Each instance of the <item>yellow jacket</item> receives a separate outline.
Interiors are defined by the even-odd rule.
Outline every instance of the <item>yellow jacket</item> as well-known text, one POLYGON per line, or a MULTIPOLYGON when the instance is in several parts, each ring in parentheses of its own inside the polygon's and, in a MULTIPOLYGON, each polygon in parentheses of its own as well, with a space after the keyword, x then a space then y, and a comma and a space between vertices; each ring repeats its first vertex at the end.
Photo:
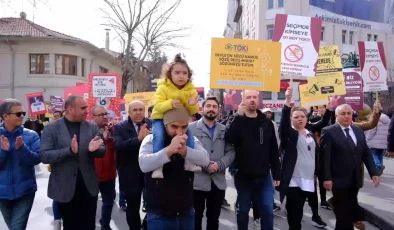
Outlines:
POLYGON ((153 119, 163 119, 163 114, 167 111, 173 109, 173 100, 179 99, 181 104, 186 108, 190 115, 194 114, 199 112, 199 104, 191 106, 189 104, 189 99, 192 97, 197 97, 197 92, 192 82, 190 80, 182 89, 178 89, 170 80, 162 79, 157 82, 158 87, 154 95, 154 106, 153 111, 151 117, 153 119))

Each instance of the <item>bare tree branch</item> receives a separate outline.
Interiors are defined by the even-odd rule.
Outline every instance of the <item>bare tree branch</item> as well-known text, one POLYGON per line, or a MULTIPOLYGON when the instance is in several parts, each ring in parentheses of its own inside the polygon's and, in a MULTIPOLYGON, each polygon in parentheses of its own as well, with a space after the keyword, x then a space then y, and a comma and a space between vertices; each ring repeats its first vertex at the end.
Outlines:
POLYGON ((168 26, 171 17, 183 0, 103 0, 107 7, 100 10, 105 14, 105 18, 109 22, 103 25, 110 27, 115 30, 121 42, 123 55, 122 96, 127 88, 127 84, 136 77, 141 77, 140 68, 145 59, 149 57, 152 52, 153 46, 157 56, 158 54, 157 50, 164 47, 180 47, 174 40, 188 36, 182 33, 189 28, 172 28, 168 26), (138 54, 134 54, 135 50, 133 44, 137 45, 138 54))

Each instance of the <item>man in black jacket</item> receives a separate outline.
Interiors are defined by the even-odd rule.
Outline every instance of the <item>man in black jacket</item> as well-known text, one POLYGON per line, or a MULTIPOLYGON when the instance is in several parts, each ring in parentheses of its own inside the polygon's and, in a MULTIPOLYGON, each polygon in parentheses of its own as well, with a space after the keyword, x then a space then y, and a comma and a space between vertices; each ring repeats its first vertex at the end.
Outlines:
POLYGON ((41 132, 42 132, 44 128, 43 124, 39 119, 38 121, 37 116, 30 116, 30 118, 26 120, 24 124, 24 128, 26 128, 37 132, 40 137, 41 137, 41 132))
POLYGON ((236 151, 234 183, 238 194, 237 198, 239 205, 237 209, 237 224, 239 230, 248 230, 249 214, 252 198, 255 197, 259 203, 261 220, 261 229, 268 230, 273 228, 273 205, 272 198, 274 194, 274 186, 279 186, 280 175, 280 166, 278 146, 273 123, 258 109, 258 91, 245 91, 244 103, 247 107, 244 116, 236 116, 226 132, 225 139, 234 145, 236 151))
POLYGON ((179 108, 170 110, 164 113, 163 122, 166 127, 165 140, 165 148, 153 154, 153 137, 150 133, 143 141, 140 148, 139 159, 139 164, 142 170, 145 174, 145 185, 147 204, 147 213, 148 229, 162 229, 181 230, 194 229, 194 210, 193 187, 194 173, 189 171, 184 171, 184 165, 185 159, 198 166, 204 167, 209 165, 209 157, 207 152, 197 138, 192 136, 188 137, 186 134, 190 117, 185 108, 179 108), (152 178, 152 173, 155 169, 163 167, 164 179, 152 178), (187 138, 193 138, 195 143, 194 150, 186 146, 187 138))
POLYGON ((141 228, 141 223, 140 210, 141 198, 144 187, 144 175, 139 166, 138 161, 138 155, 141 143, 146 136, 150 133, 151 121, 145 118, 145 105, 140 101, 132 101, 129 105, 128 112, 129 116, 127 120, 121 122, 115 125, 114 134, 114 145, 116 153, 119 182, 121 191, 124 191, 127 205, 126 214, 126 218, 130 229, 132 230, 141 228))
POLYGON ((348 104, 342 104, 335 109, 337 123, 331 126, 323 128, 320 141, 321 147, 320 158, 321 170, 325 189, 329 191, 332 190, 333 196, 334 211, 336 218, 336 230, 349 230, 354 229, 353 224, 355 212, 357 215, 357 194, 363 183, 362 177, 363 173, 363 168, 362 163, 364 163, 376 187, 379 185, 380 181, 374 163, 373 158, 367 145, 365 136, 363 130, 353 125, 352 120, 353 110, 348 104))

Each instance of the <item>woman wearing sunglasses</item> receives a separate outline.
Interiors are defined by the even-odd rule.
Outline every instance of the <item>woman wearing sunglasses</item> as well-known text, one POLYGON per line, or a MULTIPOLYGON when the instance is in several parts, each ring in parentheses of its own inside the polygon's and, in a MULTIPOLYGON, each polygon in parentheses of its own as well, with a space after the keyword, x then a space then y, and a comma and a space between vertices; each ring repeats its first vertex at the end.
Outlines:
POLYGON ((0 210, 9 229, 26 229, 29 216, 37 189, 34 166, 40 163, 39 151, 40 145, 40 138, 36 132, 25 128, 21 125, 26 114, 22 109, 22 103, 15 99, 5 99, 0 106, 0 116, 3 120, 3 124, 0 128, 0 182, 0 210))

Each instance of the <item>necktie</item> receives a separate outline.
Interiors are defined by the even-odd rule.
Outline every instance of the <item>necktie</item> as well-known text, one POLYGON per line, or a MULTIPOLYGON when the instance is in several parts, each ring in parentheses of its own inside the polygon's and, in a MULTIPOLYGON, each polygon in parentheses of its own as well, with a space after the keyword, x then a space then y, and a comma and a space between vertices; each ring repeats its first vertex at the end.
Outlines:
POLYGON ((137 134, 139 134, 141 128, 141 124, 136 124, 137 126, 137 134))
POLYGON ((352 149, 356 148, 356 146, 352 138, 349 133, 350 129, 348 128, 343 129, 345 130, 346 134, 347 141, 351 147, 352 149))

